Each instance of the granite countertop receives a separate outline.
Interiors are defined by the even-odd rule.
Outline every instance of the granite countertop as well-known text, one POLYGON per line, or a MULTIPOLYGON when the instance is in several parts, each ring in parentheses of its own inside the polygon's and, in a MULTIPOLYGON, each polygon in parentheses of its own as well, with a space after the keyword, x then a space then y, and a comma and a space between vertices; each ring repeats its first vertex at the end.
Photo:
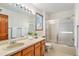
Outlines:
POLYGON ((20 51, 23 49, 28 47, 42 40, 44 40, 44 38, 32 39, 25 39, 21 38, 23 39, 17 41, 17 43, 23 43, 25 44, 21 46, 13 49, 8 50, 4 49, 6 48, 7 45, 8 47, 8 40, 7 40, 1 44, 1 41, 0 44, 0 56, 8 56, 20 51))

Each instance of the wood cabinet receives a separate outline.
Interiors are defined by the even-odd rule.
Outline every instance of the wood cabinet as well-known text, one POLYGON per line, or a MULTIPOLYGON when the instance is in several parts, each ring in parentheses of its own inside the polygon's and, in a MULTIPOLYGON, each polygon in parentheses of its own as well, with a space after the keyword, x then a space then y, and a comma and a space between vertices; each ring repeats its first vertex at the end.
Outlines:
POLYGON ((36 44, 35 45, 35 56, 40 56, 41 54, 41 46, 40 42, 36 44))
POLYGON ((0 40, 4 40, 8 39, 8 16, 6 15, 0 14, 0 40))
POLYGON ((21 56, 34 56, 34 51, 30 50, 32 51, 30 51, 24 55, 21 56))
POLYGON ((45 40, 43 40, 35 44, 33 44, 33 45, 26 48, 25 48, 19 52, 16 53, 12 56, 44 56, 45 50, 45 40))
POLYGON ((22 56, 34 56, 34 45, 31 46, 22 50, 22 56))
POLYGON ((44 56, 45 52, 45 41, 44 39, 41 43, 41 56, 44 56))

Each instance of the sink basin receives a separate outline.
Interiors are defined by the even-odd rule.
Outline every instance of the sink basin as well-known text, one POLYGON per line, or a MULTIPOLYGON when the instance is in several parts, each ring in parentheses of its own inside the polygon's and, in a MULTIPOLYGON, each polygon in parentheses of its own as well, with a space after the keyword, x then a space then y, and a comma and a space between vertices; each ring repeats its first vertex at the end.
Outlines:
POLYGON ((8 45, 3 49, 7 50, 10 50, 18 48, 24 45, 24 43, 16 43, 12 45, 8 45))

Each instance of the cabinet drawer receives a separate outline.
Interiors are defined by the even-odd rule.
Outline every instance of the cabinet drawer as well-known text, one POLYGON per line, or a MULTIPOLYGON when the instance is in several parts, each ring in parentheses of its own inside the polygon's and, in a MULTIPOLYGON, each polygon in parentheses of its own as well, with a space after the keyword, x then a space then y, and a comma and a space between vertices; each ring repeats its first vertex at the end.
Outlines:
POLYGON ((45 52, 45 46, 44 42, 41 46, 41 56, 44 56, 45 52))
POLYGON ((34 46, 31 46, 27 48, 22 51, 22 55, 24 55, 28 53, 29 51, 33 50, 34 52, 34 46))
POLYGON ((38 43, 35 44, 35 48, 40 46, 41 45, 39 41, 38 43))

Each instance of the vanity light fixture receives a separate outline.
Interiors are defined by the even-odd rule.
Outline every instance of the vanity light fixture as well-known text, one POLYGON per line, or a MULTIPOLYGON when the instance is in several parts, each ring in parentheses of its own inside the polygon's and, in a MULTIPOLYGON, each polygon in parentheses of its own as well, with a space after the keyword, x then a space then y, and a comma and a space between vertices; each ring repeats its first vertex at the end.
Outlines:
POLYGON ((35 14, 34 11, 30 10, 31 9, 24 6, 26 5, 18 3, 17 2, 16 7, 17 7, 22 9, 26 12, 33 14, 35 14))
POLYGON ((22 6, 20 4, 16 4, 16 7, 20 8, 22 6))

